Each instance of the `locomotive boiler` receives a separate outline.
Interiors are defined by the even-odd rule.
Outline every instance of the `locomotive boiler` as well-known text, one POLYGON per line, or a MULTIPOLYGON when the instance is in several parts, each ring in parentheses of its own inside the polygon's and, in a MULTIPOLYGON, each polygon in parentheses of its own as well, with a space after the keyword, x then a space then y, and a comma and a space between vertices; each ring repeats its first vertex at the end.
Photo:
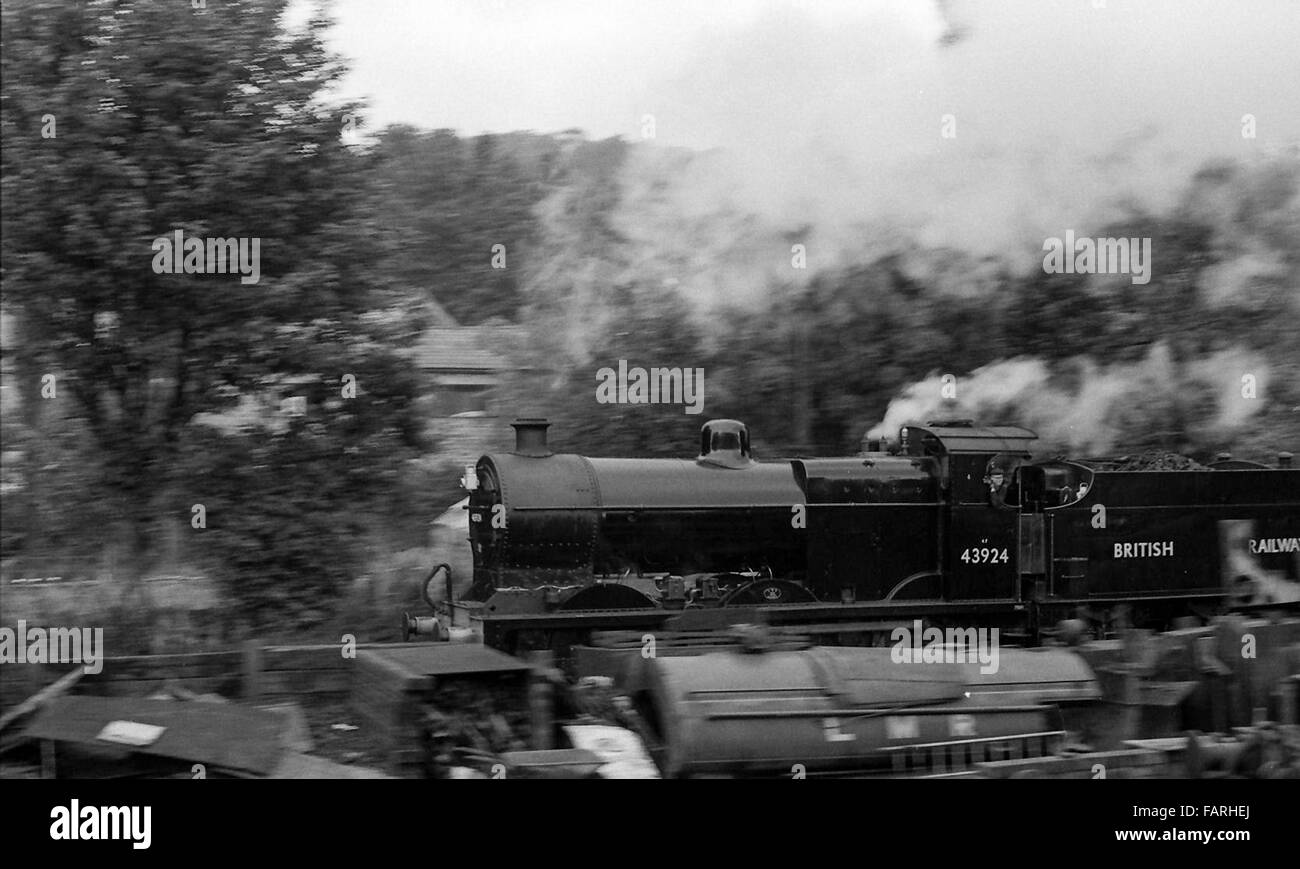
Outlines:
MULTIPOLYGON (((759 570, 770 576, 790 577, 802 572, 805 542, 791 525, 792 506, 803 502, 803 495, 787 463, 759 463, 752 459, 746 427, 731 420, 714 421, 704 426, 700 454, 695 460, 598 458, 552 454, 547 445, 545 420, 516 421, 517 443, 514 453, 483 456, 475 470, 477 484, 469 499, 471 545, 474 557, 474 582, 467 598, 485 600, 502 586, 585 593, 574 605, 609 603, 617 592, 602 592, 592 581, 597 577, 639 578, 649 575, 713 574, 727 590, 729 578, 759 570)), ((630 594, 618 599, 636 601, 630 594)))
POLYGON ((1276 468, 1233 460, 1196 470, 1127 470, 1102 462, 1031 459, 1035 433, 1017 426, 978 426, 968 419, 904 426, 891 450, 872 449, 851 457, 761 461, 753 455, 747 428, 736 420, 712 420, 704 425, 694 459, 589 458, 550 450, 545 420, 518 420, 515 450, 483 456, 466 475, 473 576, 468 592, 446 603, 441 620, 480 632, 486 642, 514 651, 525 634, 528 646, 600 628, 654 628, 682 610, 747 608, 744 618, 777 624, 830 625, 921 617, 933 623, 990 624, 1031 635, 1063 618, 1083 618, 1103 627, 1116 617, 1153 626, 1187 614, 1209 615, 1226 607, 1291 607, 1300 602, 1300 473, 1283 453, 1276 468))

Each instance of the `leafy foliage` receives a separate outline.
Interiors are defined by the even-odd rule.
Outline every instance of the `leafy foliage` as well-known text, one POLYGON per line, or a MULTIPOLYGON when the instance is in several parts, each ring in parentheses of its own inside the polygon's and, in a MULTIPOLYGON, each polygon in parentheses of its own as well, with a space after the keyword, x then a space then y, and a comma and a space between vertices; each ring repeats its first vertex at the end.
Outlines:
MULTIPOLYGON (((212 509, 216 543, 200 554, 219 562, 249 610, 278 603, 322 606, 357 559, 340 535, 356 534, 357 504, 380 499, 419 440, 410 410, 415 381, 392 349, 403 341, 401 318, 383 313, 394 301, 374 272, 378 237, 360 158, 344 145, 340 131, 357 106, 324 104, 320 95, 344 68, 324 47, 322 18, 293 33, 280 26, 286 2, 230 3, 194 11, 189 4, 141 1, 5 6, 3 133, 5 303, 22 314, 24 369, 56 372, 66 413, 86 422, 101 461, 85 464, 85 498, 106 498, 133 539, 142 569, 159 516, 187 516, 196 502, 212 509), (156 274, 152 241, 179 230, 189 237, 260 239, 260 282, 244 283, 238 274, 156 274), (208 425, 251 402, 258 410, 252 423, 216 436, 208 425), (277 401, 294 395, 307 398, 308 415, 284 431, 277 401), (342 376, 356 377, 358 398, 343 398, 342 376), (56 135, 41 135, 52 115, 56 135)), ((23 404, 34 427, 40 399, 29 389, 23 404)))

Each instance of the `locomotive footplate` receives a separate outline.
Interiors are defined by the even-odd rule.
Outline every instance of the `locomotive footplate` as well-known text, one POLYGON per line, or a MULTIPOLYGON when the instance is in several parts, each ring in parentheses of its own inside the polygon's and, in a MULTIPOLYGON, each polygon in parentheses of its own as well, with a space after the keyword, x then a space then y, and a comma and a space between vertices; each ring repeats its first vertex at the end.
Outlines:
POLYGON ((484 644, 511 653, 519 651, 519 639, 522 634, 539 632, 550 637, 562 631, 576 642, 584 642, 592 630, 664 630, 685 628, 725 630, 735 624, 756 623, 795 628, 805 633, 813 627, 820 636, 883 629, 882 626, 905 624, 918 618, 971 626, 1014 624, 1022 620, 1027 606, 1023 601, 1010 599, 969 602, 917 601, 796 604, 723 608, 704 608, 682 611, 655 608, 498 614, 478 611, 470 617, 484 644))

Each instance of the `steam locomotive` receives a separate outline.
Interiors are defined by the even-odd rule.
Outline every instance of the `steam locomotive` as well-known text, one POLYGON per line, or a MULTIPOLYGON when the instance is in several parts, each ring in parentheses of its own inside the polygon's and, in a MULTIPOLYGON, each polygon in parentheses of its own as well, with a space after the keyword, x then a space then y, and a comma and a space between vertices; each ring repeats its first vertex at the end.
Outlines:
POLYGON ((706 422, 695 459, 588 458, 549 450, 546 420, 517 420, 515 451, 483 456, 466 474, 473 577, 466 594, 443 602, 442 624, 471 628, 490 644, 511 652, 600 629, 655 628, 682 612, 722 610, 721 618, 836 631, 919 618, 935 624, 989 624, 1030 637, 1063 619, 1104 627, 1116 620, 1161 626, 1182 615, 1208 616, 1225 608, 1294 607, 1300 603, 1300 473, 1283 452, 1276 467, 1227 459, 1200 470, 1119 471, 1093 461, 1030 460, 1036 433, 1016 426, 979 426, 967 419, 905 426, 889 450, 874 442, 859 456, 757 461, 744 423, 723 419, 706 422))

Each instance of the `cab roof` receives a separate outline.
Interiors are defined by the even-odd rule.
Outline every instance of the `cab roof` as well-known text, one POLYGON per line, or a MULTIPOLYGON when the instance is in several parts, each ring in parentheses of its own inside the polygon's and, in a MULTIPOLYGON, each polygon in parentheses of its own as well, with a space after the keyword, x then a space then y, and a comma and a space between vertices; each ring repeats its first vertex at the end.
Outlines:
POLYGON ((1036 432, 1017 426, 976 426, 968 421, 947 421, 905 426, 900 429, 900 443, 908 454, 925 455, 939 452, 952 454, 971 453, 988 454, 995 453, 1030 454, 1030 447, 1037 438, 1036 432))

